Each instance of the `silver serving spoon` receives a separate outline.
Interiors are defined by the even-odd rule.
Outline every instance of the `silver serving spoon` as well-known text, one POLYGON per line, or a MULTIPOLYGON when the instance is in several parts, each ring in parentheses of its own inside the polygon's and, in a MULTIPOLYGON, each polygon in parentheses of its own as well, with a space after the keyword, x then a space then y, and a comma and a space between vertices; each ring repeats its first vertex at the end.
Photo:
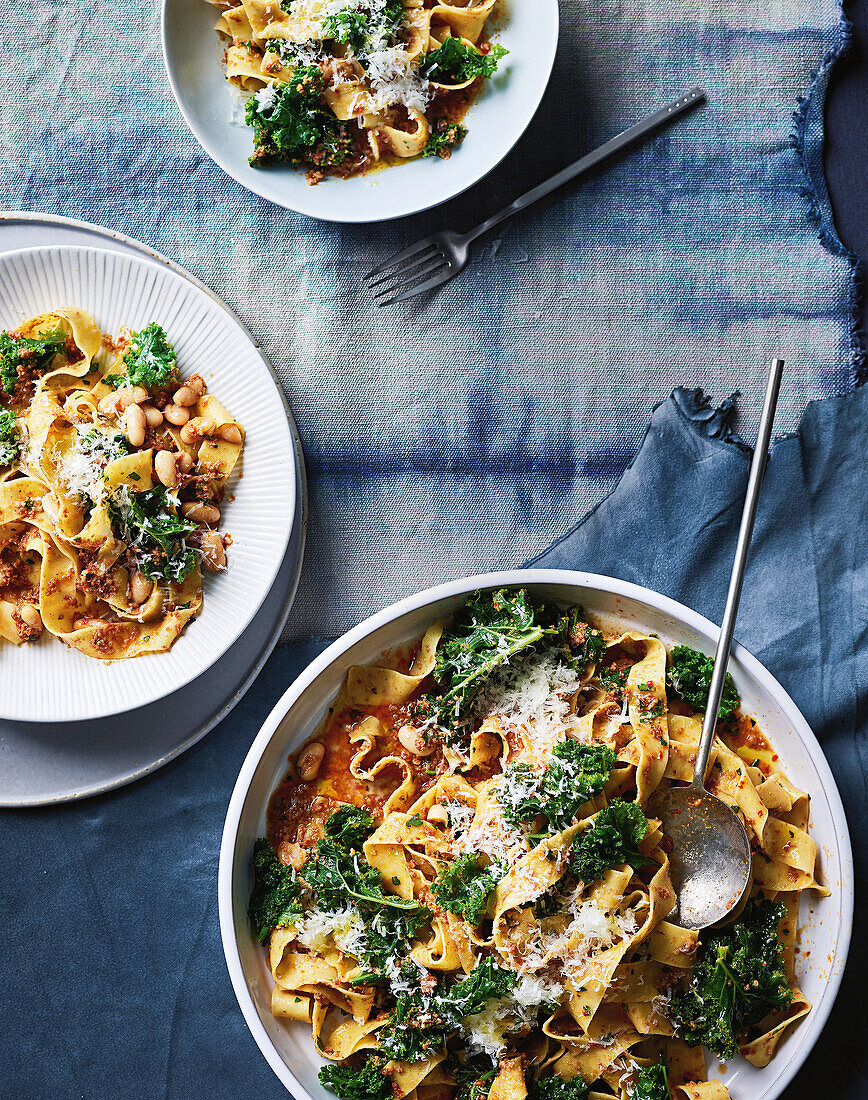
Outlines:
POLYGON ((716 651, 708 700, 691 783, 663 791, 652 800, 651 812, 661 819, 664 831, 671 840, 670 873, 677 901, 669 920, 682 927, 700 929, 719 923, 738 907, 749 887, 751 876, 751 850, 746 828, 730 806, 706 790, 704 783, 726 676, 728 662, 760 490, 767 461, 769 445, 784 363, 778 359, 772 362, 757 441, 754 452, 723 619, 716 651))

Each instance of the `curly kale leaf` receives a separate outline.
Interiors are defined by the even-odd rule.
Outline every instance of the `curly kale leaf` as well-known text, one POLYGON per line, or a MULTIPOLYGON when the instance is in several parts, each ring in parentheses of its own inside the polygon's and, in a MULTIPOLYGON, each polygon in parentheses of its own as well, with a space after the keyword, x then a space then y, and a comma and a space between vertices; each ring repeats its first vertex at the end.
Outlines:
POLYGON ((109 498, 109 512, 112 523, 121 539, 130 547, 140 569, 149 580, 182 581, 195 567, 195 555, 185 540, 197 527, 169 507, 165 488, 161 486, 135 493, 126 486, 122 486, 109 498))
POLYGON ((437 156, 442 159, 449 159, 455 148, 462 143, 467 133, 467 129, 461 124, 442 119, 437 123, 432 125, 430 135, 421 155, 425 157, 437 156))
POLYGON ((492 957, 488 957, 475 968, 470 975, 428 997, 418 993, 404 993, 399 995, 389 1021, 379 1033, 382 1048, 392 1057, 402 1061, 415 1061, 422 1060, 441 1050, 464 1019, 482 1011, 490 1000, 504 998, 512 991, 518 979, 517 972, 500 968, 492 957))
POLYGON ((377 981, 391 962, 405 954, 412 939, 431 918, 431 910, 415 901, 384 892, 381 873, 367 862, 362 851, 363 844, 374 828, 373 820, 367 811, 351 806, 343 806, 326 821, 325 834, 302 870, 300 875, 314 893, 318 907, 327 912, 336 912, 351 904, 362 924, 358 946, 354 952, 364 969, 355 982, 377 981))
MULTIPOLYGON (((667 676, 668 686, 682 699, 697 710, 704 711, 707 705, 714 664, 713 658, 707 657, 697 650, 682 645, 674 647, 670 654, 670 665, 667 676)), ((731 675, 727 674, 718 718, 723 721, 731 717, 740 707, 740 698, 731 675)))
POLYGON ((504 820, 515 828, 541 814, 546 818, 552 832, 559 832, 573 824, 584 804, 602 791, 616 762, 615 754, 608 746, 600 744, 585 744, 574 739, 569 739, 553 747, 550 765, 541 773, 536 773, 525 763, 506 767, 497 796, 504 809, 504 820))
POLYGON ((131 344, 122 358, 127 374, 108 374, 102 380, 114 388, 130 385, 142 387, 149 390, 163 388, 176 381, 177 357, 173 347, 169 344, 165 330, 157 322, 151 322, 143 329, 133 334, 131 344))
POLYGON ((368 1055, 357 1067, 344 1064, 331 1064, 322 1068, 319 1073, 319 1080, 324 1086, 343 1100, 390 1100, 392 1093, 391 1080, 384 1071, 387 1059, 377 1052, 368 1055))
POLYGON ((499 878, 491 867, 481 867, 476 853, 467 853, 460 856, 451 863, 440 868, 432 889, 437 902, 447 910, 463 918, 472 925, 478 924, 486 914, 489 896, 496 886, 499 878))
POLYGON ((580 834, 574 842, 568 864, 569 871, 586 886, 602 877, 605 870, 625 864, 637 869, 649 861, 637 848, 647 830, 648 820, 636 803, 617 801, 610 804, 596 815, 593 826, 580 834))
POLYGON ((0 467, 10 465, 17 460, 20 450, 20 440, 16 414, 10 410, 0 410, 0 467))
POLYGON ((739 1036, 772 1012, 786 1010, 792 1002, 792 993, 786 976, 783 947, 777 935, 778 924, 785 914, 785 906, 769 901, 749 902, 741 919, 728 930, 713 933, 701 942, 688 987, 672 998, 672 1016, 678 1035, 692 1045, 701 1044, 725 1060, 738 1054, 739 1036))
POLYGON ((664 1062, 657 1062, 643 1068, 639 1073, 630 1096, 630 1100, 670 1100, 670 1093, 667 1068, 664 1062))
POLYGON ((8 394, 13 393, 19 381, 19 369, 33 373, 44 373, 56 355, 64 351, 66 347, 66 335, 60 332, 38 337, 16 337, 7 332, 1 332, 0 337, 0 389, 8 394))
POLYGON ((265 942, 274 928, 292 925, 303 915, 300 886, 295 879, 293 870, 280 861, 267 839, 261 838, 254 843, 253 864, 255 875, 255 884, 249 901, 248 914, 254 933, 260 942, 265 942))
POLYGON ((546 1077, 528 1083, 528 1095, 531 1100, 586 1100, 589 1090, 589 1086, 579 1075, 567 1080, 555 1075, 546 1077))
POLYGON ((450 36, 435 50, 428 53, 420 66, 421 75, 433 82, 443 84, 459 84, 481 76, 487 78, 493 75, 500 60, 509 52, 499 45, 492 46, 488 53, 482 53, 475 48, 464 43, 461 38, 450 36))
POLYGON ((322 102, 321 94, 325 86, 325 76, 316 66, 300 66, 294 69, 291 82, 282 84, 272 83, 253 95, 247 102, 245 116, 247 124, 253 127, 255 148, 249 163, 256 168, 275 162, 310 163, 322 166, 342 163, 350 153, 352 143, 331 110, 322 102))
POLYGON ((360 850, 365 842, 374 830, 376 826, 374 819, 368 811, 356 806, 347 804, 342 806, 327 819, 324 829, 325 836, 343 847, 353 850, 360 850))
POLYGON ((404 8, 401 0, 388 0, 382 5, 364 5, 354 8, 346 7, 329 14, 322 23, 322 37, 349 46, 355 55, 364 59, 368 53, 383 49, 393 44, 404 17, 404 8))
POLYGON ((564 612, 550 605, 535 604, 524 589, 502 589, 491 592, 475 592, 445 630, 438 646, 433 676, 438 690, 427 697, 423 704, 444 728, 456 730, 467 717, 474 701, 492 672, 505 664, 528 657, 542 639, 548 639, 550 645, 561 646, 563 659, 580 673, 606 646, 602 635, 583 621, 580 607, 564 612))

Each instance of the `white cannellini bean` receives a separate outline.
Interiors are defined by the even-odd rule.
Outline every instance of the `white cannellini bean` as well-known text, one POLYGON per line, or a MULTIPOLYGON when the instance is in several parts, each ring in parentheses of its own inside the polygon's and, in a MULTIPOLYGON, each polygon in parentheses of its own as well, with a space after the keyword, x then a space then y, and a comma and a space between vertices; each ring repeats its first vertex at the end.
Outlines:
POLYGON ((226 558, 222 538, 218 531, 205 531, 200 538, 200 546, 204 566, 211 571, 220 571, 226 567, 226 558))
POLYGON ((139 386, 123 387, 117 391, 116 396, 118 404, 121 409, 125 409, 130 407, 135 404, 139 405, 148 400, 148 394, 147 390, 139 386))
POLYGON ((194 459, 185 451, 179 454, 177 464, 182 473, 187 474, 191 472, 194 465, 194 459))
POLYGON ((214 505, 198 502, 186 502, 181 505, 182 515, 197 523, 204 523, 209 525, 213 525, 219 523, 221 515, 219 508, 214 505))
POLYGON ((98 403, 97 407, 100 414, 105 417, 113 417, 119 414, 120 408, 117 393, 112 393, 104 396, 98 403))
POLYGON ((426 815, 426 820, 435 825, 439 825, 445 828, 449 825, 449 814, 445 807, 440 804, 434 804, 429 809, 426 815))
POLYGON ((173 393, 173 403, 178 406, 187 407, 195 405, 198 400, 198 396, 191 387, 185 384, 173 393))
POLYGON ((153 429, 158 427, 163 423, 164 417, 162 412, 154 406, 149 404, 145 404, 142 406, 148 426, 153 429))
POLYGON ((297 768, 300 779, 305 782, 315 779, 319 772, 325 753, 325 747, 321 742, 315 741, 307 745, 300 751, 297 761, 297 768))
POLYGON ((190 420, 181 428, 180 435, 181 440, 187 444, 192 444, 198 440, 210 436, 216 429, 217 425, 213 419, 206 417, 195 417, 190 420))
POLYGON ((165 450, 157 452, 154 457, 154 468, 158 479, 162 484, 168 488, 174 488, 178 486, 179 477, 176 462, 176 457, 172 452, 165 450))
POLYGON ((202 376, 198 374, 194 374, 183 384, 197 395, 197 399, 202 397, 207 391, 207 386, 202 376))
POLYGON ((218 428, 216 433, 217 437, 226 442, 231 444, 240 445, 242 441, 242 435, 239 427, 234 424, 229 424, 218 428))
POLYGON ((163 415, 168 422, 177 427, 181 427, 189 421, 191 414, 189 409, 175 404, 167 404, 163 411, 163 415))
POLYGON ((147 425, 145 415, 140 405, 132 404, 125 410, 124 419, 127 437, 131 446, 136 447, 141 447, 145 440, 146 430, 147 425))
POLYGON ((433 753, 437 745, 432 737, 430 743, 426 741, 421 730, 409 724, 405 724, 398 730, 398 738, 401 744, 412 754, 421 757, 426 757, 433 753))
POLYGON ((35 604, 29 603, 23 603, 19 608, 19 614, 22 621, 31 631, 41 633, 43 629, 43 623, 39 609, 35 604))
POLYGON ((151 594, 153 584, 140 571, 136 570, 131 574, 129 583, 131 599, 132 603, 139 605, 145 603, 151 594))

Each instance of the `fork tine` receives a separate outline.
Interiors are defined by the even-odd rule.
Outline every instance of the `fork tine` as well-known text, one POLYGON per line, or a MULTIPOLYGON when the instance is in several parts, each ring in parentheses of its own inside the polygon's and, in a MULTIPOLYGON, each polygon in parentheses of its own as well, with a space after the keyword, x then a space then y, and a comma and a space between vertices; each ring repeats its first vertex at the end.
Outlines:
MULTIPOLYGON (((379 305, 384 298, 392 299, 392 296, 417 282, 430 276, 449 262, 444 256, 439 255, 433 262, 408 274, 406 278, 401 278, 390 285, 382 287, 374 293, 374 299, 379 305)), ((404 275, 403 271, 398 274, 404 275)))
POLYGON ((382 307, 388 306, 394 303, 405 300, 427 291, 432 290, 450 280, 461 268, 455 268, 447 261, 445 268, 441 268, 438 272, 421 284, 414 286, 395 296, 384 300, 380 299, 377 304, 382 307))
MULTIPOLYGON (((398 279, 402 276, 409 273, 415 268, 424 267, 438 259, 445 260, 445 256, 438 248, 434 252, 421 254, 418 258, 401 266, 399 270, 383 273, 377 278, 368 282, 368 289, 372 291, 377 286, 388 281, 398 279)), ((377 293, 383 293, 382 289, 377 293)))
POLYGON ((364 278, 369 279, 388 269, 396 266, 420 252, 436 246, 434 238, 430 236, 395 254, 369 272, 364 278))

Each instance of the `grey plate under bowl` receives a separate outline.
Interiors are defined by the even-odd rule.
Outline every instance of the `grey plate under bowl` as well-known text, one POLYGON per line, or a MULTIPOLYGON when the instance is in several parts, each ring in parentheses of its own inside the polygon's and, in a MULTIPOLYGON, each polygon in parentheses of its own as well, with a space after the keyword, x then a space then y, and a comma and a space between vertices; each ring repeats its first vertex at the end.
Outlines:
MULTIPOLYGON (((308 505, 304 458, 296 426, 288 406, 286 410, 296 454, 297 517, 276 580, 252 622, 230 649, 205 673, 184 688, 156 702, 118 716, 86 722, 54 723, 0 722, 0 807, 38 806, 95 795, 133 781, 162 766, 201 739, 234 708, 251 685, 276 644, 295 595, 301 570, 307 526, 308 505)), ((135 253, 157 264, 169 266, 219 302, 213 292, 173 262, 133 239, 84 222, 35 213, 0 212, 0 253, 22 248, 74 244, 135 253)), ((220 302, 239 324, 238 318, 220 302)))

